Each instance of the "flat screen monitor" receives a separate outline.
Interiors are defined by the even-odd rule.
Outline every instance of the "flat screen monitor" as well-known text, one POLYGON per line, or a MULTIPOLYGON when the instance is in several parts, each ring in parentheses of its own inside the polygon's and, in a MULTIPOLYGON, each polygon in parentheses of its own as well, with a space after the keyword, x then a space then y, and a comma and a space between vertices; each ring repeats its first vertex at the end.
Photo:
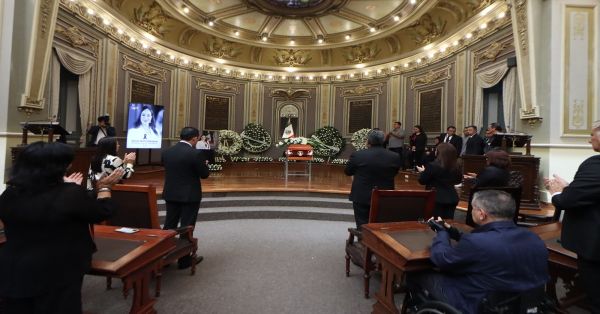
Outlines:
POLYGON ((128 121, 127 142, 126 147, 129 149, 154 149, 161 148, 164 107, 159 105, 136 103, 130 103, 128 107, 128 121))

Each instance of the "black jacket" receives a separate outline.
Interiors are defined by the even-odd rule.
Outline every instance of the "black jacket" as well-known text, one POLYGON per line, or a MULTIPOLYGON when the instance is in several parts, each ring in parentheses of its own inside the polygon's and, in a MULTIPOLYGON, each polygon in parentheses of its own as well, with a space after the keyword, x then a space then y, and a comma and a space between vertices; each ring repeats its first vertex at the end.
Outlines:
POLYGON ((552 202, 556 208, 565 211, 562 224, 562 233, 561 238, 562 244, 565 248, 575 252, 579 256, 589 260, 600 261, 600 155, 596 155, 587 159, 580 165, 572 182, 559 194, 552 197, 552 202))
POLYGON ((473 187, 503 187, 508 186, 510 178, 510 172, 506 169, 499 168, 491 165, 486 167, 478 174, 473 183, 473 187))
POLYGON ((436 191, 436 203, 443 204, 457 204, 459 200, 458 195, 455 189, 454 185, 458 184, 462 182, 462 173, 458 167, 453 170, 447 170, 442 167, 435 161, 425 166, 425 170, 420 174, 419 183, 427 186, 428 189, 432 189, 436 191))
POLYGON ((183 142, 179 142, 162 153, 162 160, 165 170, 165 180, 163 192, 163 198, 165 201, 180 202, 199 202, 201 199, 201 184, 200 180, 209 177, 209 171, 204 159, 201 155, 198 150, 183 142))
POLYGON ((92 254, 95 248, 89 229, 89 224, 99 222, 111 216, 115 207, 110 199, 96 200, 90 198, 82 187, 71 183, 63 183, 37 194, 17 194, 15 187, 8 187, 0 197, 0 218, 3 222, 7 241, 0 249, 0 297, 24 298, 46 294, 53 290, 78 281, 90 269, 92 254))
MULTIPOLYGON (((96 125, 90 128, 87 133, 87 139, 88 141, 86 145, 89 147, 96 146, 95 142, 97 136, 101 129, 100 126, 96 125)), ((115 128, 111 126, 107 126, 106 129, 106 136, 108 137, 112 137, 116 136, 116 132, 115 128)))
MULTIPOLYGON (((454 134, 450 139, 449 143, 453 145, 456 149, 457 153, 457 155, 460 155, 462 148, 463 142, 461 137, 454 134)), ((439 137, 439 142, 443 144, 447 134, 448 133, 441 133, 439 137)))
POLYGON ((345 174, 353 177, 351 192, 349 199, 357 203, 370 205, 372 189, 376 187, 380 189, 395 189, 394 179, 400 168, 401 164, 400 156, 396 153, 387 150, 382 147, 372 147, 364 150, 354 152, 350 157, 345 169, 345 174))
POLYGON ((482 137, 477 134, 476 134, 469 138, 468 138, 465 144, 466 146, 465 154, 468 155, 483 155, 484 151, 485 143, 482 137))

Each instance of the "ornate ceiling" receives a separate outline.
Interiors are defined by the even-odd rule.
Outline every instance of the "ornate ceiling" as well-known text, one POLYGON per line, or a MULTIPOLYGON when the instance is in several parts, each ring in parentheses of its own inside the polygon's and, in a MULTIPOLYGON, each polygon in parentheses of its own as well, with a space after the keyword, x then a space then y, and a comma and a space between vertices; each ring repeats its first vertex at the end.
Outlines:
POLYGON ((352 68, 357 65, 372 65, 396 60, 420 53, 429 46, 446 39, 460 31, 475 18, 486 11, 504 4, 503 0, 274 0, 103 0, 108 12, 124 23, 128 23, 156 43, 188 55, 214 61, 256 69, 273 70, 309 71, 338 70, 352 68))

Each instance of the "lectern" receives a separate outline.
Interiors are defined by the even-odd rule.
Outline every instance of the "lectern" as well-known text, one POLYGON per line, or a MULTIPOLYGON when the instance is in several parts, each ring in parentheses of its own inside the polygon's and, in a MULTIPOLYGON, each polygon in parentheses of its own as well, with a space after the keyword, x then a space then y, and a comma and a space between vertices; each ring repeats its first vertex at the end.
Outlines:
POLYGON ((61 138, 65 138, 65 136, 70 134, 70 132, 66 131, 60 124, 59 122, 51 121, 33 121, 29 122, 21 122, 22 130, 22 140, 21 145, 26 146, 28 143, 28 132, 31 132, 35 134, 48 135, 48 142, 52 142, 54 134, 60 134, 61 138))
POLYGON ((531 155, 531 140, 532 136, 527 134, 521 133, 496 133, 492 138, 492 146, 499 147, 506 151, 510 147, 526 147, 526 155, 531 155))

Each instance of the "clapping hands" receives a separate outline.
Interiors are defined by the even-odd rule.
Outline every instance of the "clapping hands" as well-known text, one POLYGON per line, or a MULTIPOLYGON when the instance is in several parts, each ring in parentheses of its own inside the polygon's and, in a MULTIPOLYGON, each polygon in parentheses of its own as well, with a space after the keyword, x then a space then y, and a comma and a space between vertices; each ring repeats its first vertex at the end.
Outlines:
POLYGON ((563 178, 555 174, 554 174, 552 179, 546 178, 544 180, 545 187, 548 189, 551 194, 553 194, 561 192, 565 187, 569 185, 569 182, 568 182, 563 178))
POLYGON ((417 171, 420 173, 424 171, 425 170, 425 166, 416 166, 417 171))
POLYGON ((136 159, 136 153, 134 152, 129 153, 125 154, 124 159, 123 159, 125 164, 134 164, 136 159))
POLYGON ((63 179, 65 183, 74 183, 80 186, 83 180, 83 176, 82 173, 78 172, 75 172, 68 176, 64 176, 63 179))

